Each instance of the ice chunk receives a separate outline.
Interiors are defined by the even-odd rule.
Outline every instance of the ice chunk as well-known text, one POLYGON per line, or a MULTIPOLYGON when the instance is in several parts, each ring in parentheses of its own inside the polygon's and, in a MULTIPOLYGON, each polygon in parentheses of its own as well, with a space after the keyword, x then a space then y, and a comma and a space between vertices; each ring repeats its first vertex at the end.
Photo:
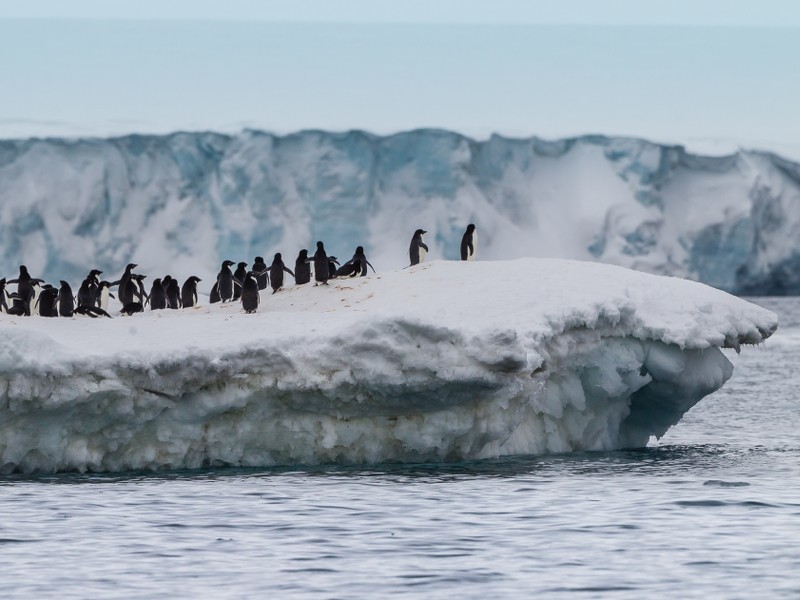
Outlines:
POLYGON ((508 262, 434 262, 371 277, 334 282, 328 287, 295 286, 265 298, 256 315, 245 315, 239 304, 207 305, 181 311, 157 311, 109 320, 23 318, 0 315, 0 464, 5 471, 110 471, 230 465, 254 466, 401 461, 448 461, 520 454, 612 449, 645 445, 651 435, 660 436, 695 403, 724 384, 733 369, 719 348, 763 341, 778 327, 774 313, 692 281, 643 274, 622 268, 576 261, 522 259, 508 262))

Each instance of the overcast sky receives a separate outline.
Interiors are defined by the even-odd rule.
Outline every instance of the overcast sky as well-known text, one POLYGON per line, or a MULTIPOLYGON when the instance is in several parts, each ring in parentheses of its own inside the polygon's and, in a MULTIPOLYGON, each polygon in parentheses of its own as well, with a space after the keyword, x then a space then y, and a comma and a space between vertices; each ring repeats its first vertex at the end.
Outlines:
POLYGON ((383 133, 419 127, 444 127, 482 138, 495 131, 509 135, 555 137, 585 133, 636 135, 664 141, 719 140, 775 147, 800 146, 800 82, 796 64, 800 53, 800 3, 783 0, 673 0, 661 3, 627 0, 485 1, 437 0, 392 2, 377 0, 207 1, 37 0, 24 2, 0 1, 0 79, 0 138, 34 135, 95 135, 199 129, 233 131, 250 126, 283 133, 305 128, 342 129, 357 128, 383 133))

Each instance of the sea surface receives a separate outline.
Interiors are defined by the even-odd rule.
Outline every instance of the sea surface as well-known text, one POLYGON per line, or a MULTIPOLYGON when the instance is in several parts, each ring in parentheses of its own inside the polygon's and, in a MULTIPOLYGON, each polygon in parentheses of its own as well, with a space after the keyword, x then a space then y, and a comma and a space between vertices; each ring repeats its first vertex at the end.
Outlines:
POLYGON ((237 469, 105 475, 3 476, 0 480, 0 590, 3 598, 210 598, 392 598, 800 598, 800 298, 754 299, 781 315, 780 330, 763 345, 728 354, 735 365, 734 376, 723 389, 702 401, 657 444, 642 450, 514 458, 461 464, 252 470, 237 469))

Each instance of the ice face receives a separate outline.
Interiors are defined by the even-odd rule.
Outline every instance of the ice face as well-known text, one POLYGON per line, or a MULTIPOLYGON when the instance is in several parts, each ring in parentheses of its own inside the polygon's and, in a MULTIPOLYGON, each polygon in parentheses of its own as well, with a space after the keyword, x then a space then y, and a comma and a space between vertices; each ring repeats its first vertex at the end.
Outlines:
POLYGON ((698 279, 732 292, 800 293, 795 241, 800 233, 800 166, 770 154, 746 151, 723 157, 694 156, 678 146, 666 146, 635 139, 590 136, 554 141, 493 137, 481 142, 447 131, 421 130, 381 137, 362 132, 334 133, 311 131, 281 136, 251 130, 234 136, 211 133, 181 133, 165 136, 131 136, 113 139, 0 141, 0 271, 14 274, 19 264, 27 264, 35 276, 77 283, 94 267, 115 275, 132 259, 145 272, 201 276, 207 292, 221 259, 246 260, 281 252, 288 257, 322 239, 331 254, 348 257, 361 244, 379 270, 405 266, 410 235, 420 227, 428 230, 429 259, 458 259, 459 240, 467 222, 479 224, 482 259, 509 259, 526 256, 597 260, 650 272, 698 279))
POLYGON ((294 286, 264 299, 256 315, 244 315, 240 304, 208 305, 177 311, 154 311, 127 318, 95 320, 0 317, 0 364, 6 384, 0 391, 0 464, 4 470, 36 471, 189 468, 211 465, 263 466, 332 463, 356 464, 392 461, 448 461, 524 454, 639 447, 663 433, 701 398, 721 387, 733 369, 719 348, 759 343, 777 328, 775 314, 704 285, 680 279, 653 276, 611 266, 577 261, 525 259, 493 262, 436 261, 397 271, 320 287, 294 286))

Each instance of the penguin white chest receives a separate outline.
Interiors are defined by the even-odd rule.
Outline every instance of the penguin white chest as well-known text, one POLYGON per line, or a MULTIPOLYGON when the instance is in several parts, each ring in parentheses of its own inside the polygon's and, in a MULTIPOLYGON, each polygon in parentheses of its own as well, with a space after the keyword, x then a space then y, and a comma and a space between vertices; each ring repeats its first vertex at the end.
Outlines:
POLYGON ((109 288, 105 286, 101 288, 100 297, 100 308, 106 310, 108 306, 109 298, 109 288))
POLYGON ((424 247, 420 246, 418 248, 419 258, 419 262, 423 262, 426 258, 427 252, 424 247))
POLYGON ((478 246, 478 234, 476 229, 472 234, 472 252, 468 255, 467 259, 470 261, 475 260, 477 252, 478 246))

